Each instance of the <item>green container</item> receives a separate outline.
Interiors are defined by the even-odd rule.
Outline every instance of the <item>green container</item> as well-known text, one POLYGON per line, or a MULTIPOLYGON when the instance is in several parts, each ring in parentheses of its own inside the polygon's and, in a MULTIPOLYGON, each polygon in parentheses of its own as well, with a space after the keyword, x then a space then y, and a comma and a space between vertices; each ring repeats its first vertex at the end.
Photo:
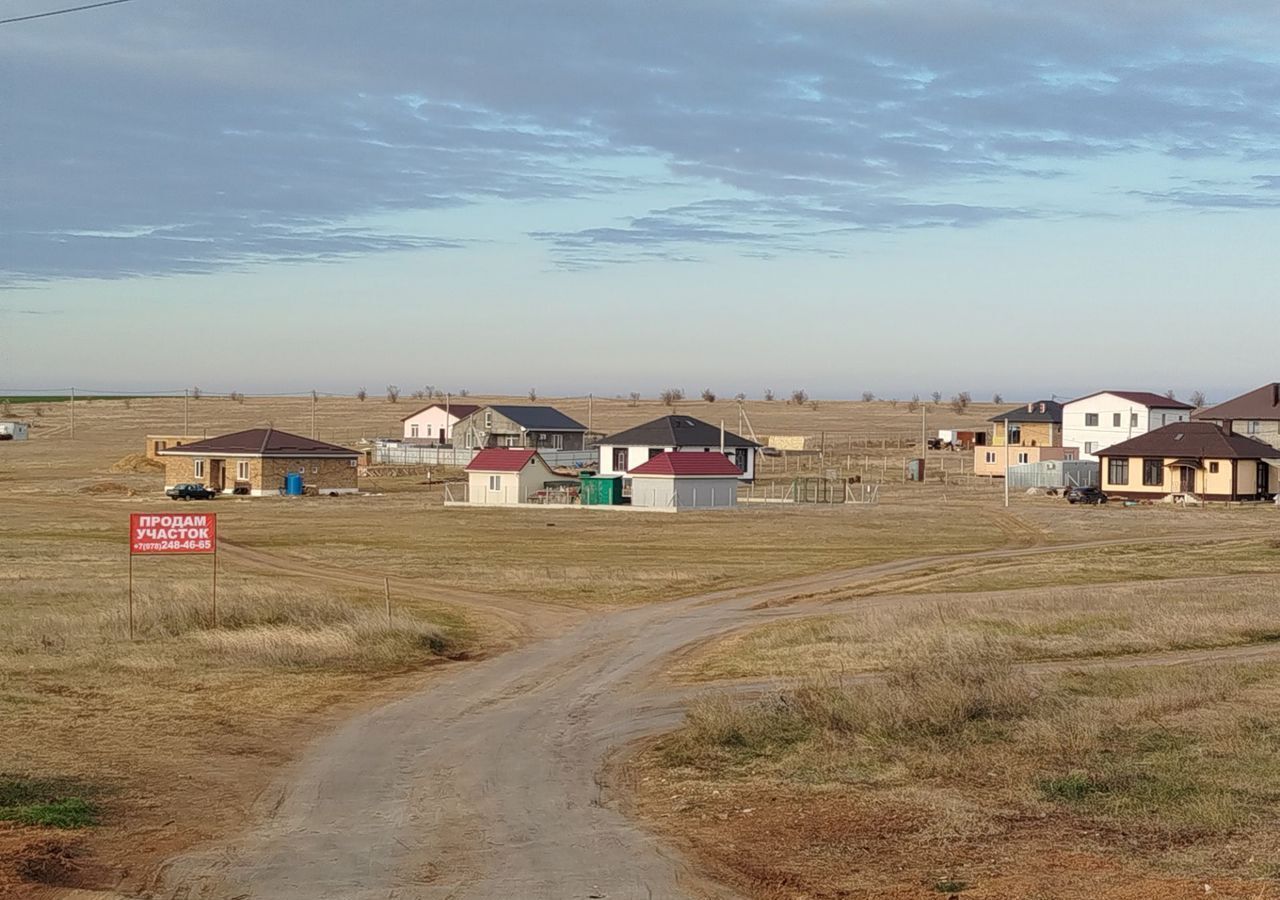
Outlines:
POLYGON ((580 496, 581 505, 620 505, 622 501, 622 477, 618 475, 589 475, 583 474, 580 478, 581 485, 580 496))

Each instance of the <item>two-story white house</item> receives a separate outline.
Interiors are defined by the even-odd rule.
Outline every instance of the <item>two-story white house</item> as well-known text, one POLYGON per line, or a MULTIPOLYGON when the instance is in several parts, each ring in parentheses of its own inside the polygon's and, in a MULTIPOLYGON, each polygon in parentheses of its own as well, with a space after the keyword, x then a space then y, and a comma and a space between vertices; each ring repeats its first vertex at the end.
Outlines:
POLYGON ((454 426, 460 421, 480 409, 478 405, 473 404, 447 403, 433 403, 414 412, 402 419, 404 440, 441 445, 448 445, 452 443, 454 426))
POLYGON ((1063 404, 1062 435, 1063 446, 1078 449, 1081 459, 1096 460, 1101 450, 1173 423, 1188 421, 1194 407, 1163 395, 1142 391, 1100 391, 1063 404))

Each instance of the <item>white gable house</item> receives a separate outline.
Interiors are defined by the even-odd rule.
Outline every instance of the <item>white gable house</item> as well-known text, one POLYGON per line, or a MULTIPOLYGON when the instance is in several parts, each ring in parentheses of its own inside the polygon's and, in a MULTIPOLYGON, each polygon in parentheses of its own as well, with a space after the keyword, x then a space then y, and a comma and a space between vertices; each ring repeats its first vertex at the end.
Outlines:
POLYGON ((1081 459, 1096 460, 1101 450, 1173 423, 1188 421, 1194 406, 1155 393, 1139 391, 1102 391, 1064 403, 1062 418, 1062 446, 1078 449, 1081 459))

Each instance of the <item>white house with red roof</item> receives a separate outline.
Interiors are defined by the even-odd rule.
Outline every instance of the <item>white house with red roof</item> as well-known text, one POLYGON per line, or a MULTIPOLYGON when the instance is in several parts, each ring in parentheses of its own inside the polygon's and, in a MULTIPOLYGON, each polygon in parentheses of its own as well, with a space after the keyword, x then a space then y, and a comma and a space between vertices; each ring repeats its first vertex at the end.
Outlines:
POLYGON ((738 486, 742 471, 722 453, 709 451, 670 451, 661 453, 628 471, 631 481, 631 503, 633 507, 664 508, 673 510, 727 508, 736 507, 738 486))
POLYGON ((1078 448, 1081 459, 1096 460, 1100 451, 1170 424, 1188 421, 1195 407, 1164 395, 1145 391, 1100 391, 1062 404, 1062 446, 1070 448, 1078 448))
POLYGON ((483 505, 516 505, 529 502, 539 492, 552 485, 576 483, 576 479, 556 474, 534 448, 490 448, 479 451, 465 469, 468 475, 468 503, 483 505))
POLYGON ((451 444, 453 439, 453 428, 458 422, 476 412, 480 407, 475 404, 463 404, 446 402, 431 404, 415 411, 402 419, 404 440, 441 445, 451 444))

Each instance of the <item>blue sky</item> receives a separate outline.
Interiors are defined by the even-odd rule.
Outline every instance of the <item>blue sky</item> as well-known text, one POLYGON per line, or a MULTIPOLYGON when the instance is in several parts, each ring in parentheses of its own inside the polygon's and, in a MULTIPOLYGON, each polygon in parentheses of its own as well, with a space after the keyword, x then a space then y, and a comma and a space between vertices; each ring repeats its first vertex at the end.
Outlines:
MULTIPOLYGON (((1272 379, 1280 176, 1280 15, 1272 2, 1163 0, 895 0, 891 2, 348 2, 138 0, 106 9, 0 27, 5 134, 0 144, 0 386, 352 390, 361 384, 603 394, 710 386, 724 394, 802 387, 819 397, 969 391, 1018 397, 1110 387, 1201 389, 1218 398, 1272 379)), ((50 8, 44 0, 10 0, 7 16, 50 8)))

